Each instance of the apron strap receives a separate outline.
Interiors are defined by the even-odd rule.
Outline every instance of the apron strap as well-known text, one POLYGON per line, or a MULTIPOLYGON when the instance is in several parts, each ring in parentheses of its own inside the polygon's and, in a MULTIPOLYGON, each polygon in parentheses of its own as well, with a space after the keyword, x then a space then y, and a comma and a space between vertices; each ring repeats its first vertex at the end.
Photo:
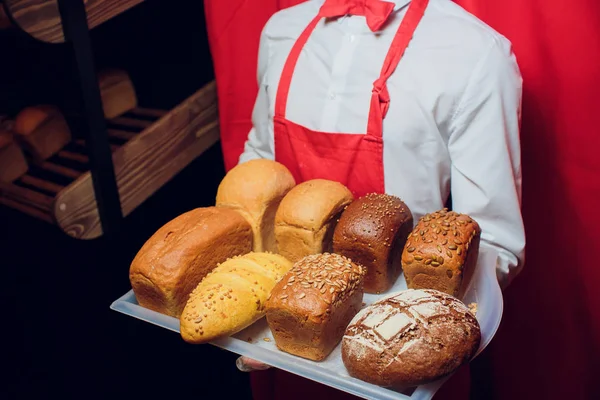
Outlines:
MULTIPOLYGON (((380 76, 373 84, 373 94, 378 96, 381 109, 381 114, 384 119, 389 108, 390 97, 387 87, 387 81, 396 69, 408 46, 413 37, 414 33, 422 18, 430 0, 413 0, 409 6, 407 12, 400 25, 391 45, 383 65, 380 76)), ((371 114, 375 110, 370 110, 371 114)))
POLYGON ((308 39, 321 19, 323 18, 319 13, 304 30, 294 44, 286 61, 283 68, 278 87, 275 104, 275 114, 285 118, 286 114, 287 102, 292 79, 296 65, 302 50, 308 39))
MULTIPOLYGON (((374 83, 372 91, 374 95, 378 97, 380 110, 382 118, 384 118, 389 108, 390 97, 387 87, 387 80, 393 74, 405 52, 422 17, 430 0, 413 0, 410 5, 404 18, 400 25, 391 45, 383 65, 380 76, 374 83)), ((284 65, 278 86, 275 104, 275 114, 285 119, 288 97, 291 83, 296 65, 302 50, 314 30, 319 22, 323 18, 319 12, 301 34, 294 44, 284 65)), ((369 120, 371 124, 374 115, 373 112, 374 103, 372 100, 369 120)))

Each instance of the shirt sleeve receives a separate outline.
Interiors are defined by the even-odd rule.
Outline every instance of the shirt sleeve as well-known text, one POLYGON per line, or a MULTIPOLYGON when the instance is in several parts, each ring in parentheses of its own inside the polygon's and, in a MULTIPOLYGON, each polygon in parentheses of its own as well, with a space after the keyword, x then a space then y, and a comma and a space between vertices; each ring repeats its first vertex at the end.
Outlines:
POLYGON ((240 157, 239 162, 241 163, 258 158, 274 159, 274 140, 269 129, 269 111, 270 105, 267 91, 266 76, 270 57, 269 52, 269 42, 266 33, 266 26, 261 34, 259 49, 257 75, 259 89, 253 110, 252 119, 253 126, 249 133, 243 152, 240 157))
POLYGON ((525 253, 525 236, 521 210, 522 181, 520 139, 519 135, 522 91, 522 78, 509 42, 497 39, 477 65, 459 103, 450 125, 448 148, 452 164, 451 179, 452 207, 457 212, 468 214, 477 221, 482 230, 481 247, 497 252, 496 273, 503 290, 520 271, 523 265, 525 253))

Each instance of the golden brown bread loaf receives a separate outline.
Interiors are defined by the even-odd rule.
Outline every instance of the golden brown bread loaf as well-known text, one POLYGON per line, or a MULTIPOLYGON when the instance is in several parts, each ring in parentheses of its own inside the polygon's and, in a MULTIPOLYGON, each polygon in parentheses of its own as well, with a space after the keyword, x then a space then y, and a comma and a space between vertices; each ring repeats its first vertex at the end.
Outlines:
POLYGON ((342 343, 342 360, 350 375, 367 382, 385 387, 400 388, 424 384, 450 374, 471 359, 479 348, 481 337, 480 328, 478 322, 465 305, 456 298, 436 290, 406 290, 386 297, 360 311, 351 322, 346 331, 342 343))
POLYGON ((24 155, 20 147, 13 139, 13 133, 0 129, 0 182, 9 183, 14 181, 28 172, 28 165, 24 155))
POLYGON ((345 257, 335 254, 324 253, 308 256, 297 262, 274 288, 267 302, 266 311, 267 321, 272 332, 277 346, 281 350, 305 358, 318 361, 327 357, 340 341, 347 325, 362 306, 364 276, 366 271, 362 266, 353 263, 345 257))
POLYGON ((250 253, 243 256, 232 258, 221 264, 205 277, 202 281, 191 293, 180 319, 180 330, 182 338, 187 342, 197 344, 209 342, 215 339, 232 335, 242 330, 264 316, 265 305, 267 297, 275 285, 292 266, 291 262, 279 255, 268 253, 250 253))
POLYGON ((277 243, 278 252, 293 262, 295 262, 308 255, 331 251, 334 229, 339 218, 345 207, 353 201, 353 195, 345 186, 337 182, 320 179, 316 179, 301 183, 292 189, 283 199, 277 211, 275 219, 275 235, 277 243))
POLYGON ((248 221, 252 227, 254 234, 254 252, 268 251, 277 252, 274 230, 275 215, 283 197, 295 186, 295 180, 287 168, 278 162, 265 159, 257 159, 240 164, 229 171, 220 184, 218 190, 216 198, 216 206, 232 208, 241 213, 248 221))
POLYGON ((368 269, 364 285, 366 293, 381 293, 390 289, 396 281, 402 271, 401 264, 401 257, 408 235, 413 228, 413 219, 412 214, 408 207, 397 197, 384 194, 368 194, 350 204, 343 213, 335 229, 333 239, 333 251, 349 258, 354 262, 362 265, 368 269))
POLYGON ((21 145, 32 157, 36 161, 42 161, 47 159, 57 153, 66 145, 71 141, 71 132, 66 120, 57 107, 46 105, 27 107, 20 112, 15 119, 13 131, 16 133, 16 138, 21 145))
POLYGON ((105 118, 110 119, 117 117, 137 107, 137 98, 134 86, 127 72, 116 69, 108 69, 98 73, 98 78, 105 118))
POLYGON ((244 218, 233 210, 209 207, 195 209, 183 214, 164 225, 143 245, 130 266, 130 281, 138 302, 143 307, 174 317, 179 317, 191 292, 205 276, 219 264, 229 258, 250 252, 252 248, 252 229, 244 218))
POLYGON ((426 215, 421 218, 408 239, 402 255, 402 265, 408 288, 419 289, 435 289, 457 297, 462 298, 476 266, 478 255, 481 230, 478 224, 467 215, 461 214, 443 209, 443 210, 426 215))

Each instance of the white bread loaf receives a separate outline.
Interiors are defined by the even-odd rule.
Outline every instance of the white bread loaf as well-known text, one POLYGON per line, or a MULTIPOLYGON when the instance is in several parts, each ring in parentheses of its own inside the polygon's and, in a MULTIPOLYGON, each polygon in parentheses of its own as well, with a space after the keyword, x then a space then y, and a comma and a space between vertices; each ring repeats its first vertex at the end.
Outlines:
POLYGON ((343 211, 353 200, 353 196, 349 189, 337 182, 320 179, 316 179, 301 183, 292 189, 283 199, 275 217, 275 235, 279 253, 291 261, 296 262, 306 256, 331 251, 334 228, 343 211))
POLYGON ((130 281, 138 302, 143 307, 174 317, 179 317, 191 292, 206 275, 220 263, 234 256, 249 253, 252 247, 252 233, 251 228, 245 219, 235 211, 213 207, 194 209, 183 214, 161 227, 143 246, 134 259, 130 267, 130 281))
POLYGON ((32 157, 36 161, 42 161, 48 159, 58 152, 71 141, 71 132, 66 120, 57 107, 45 105, 24 108, 16 117, 13 129, 17 140, 21 145, 32 157))
POLYGON ((28 164, 22 151, 18 144, 13 140, 13 136, 11 132, 0 129, 0 182, 9 183, 14 181, 23 175, 28 171, 28 164))
POLYGON ((180 319, 180 330, 182 338, 187 342, 196 344, 205 343, 218 338, 232 335, 244 329, 265 315, 265 305, 268 296, 275 285, 292 267, 292 263, 279 255, 268 253, 250 253, 243 256, 232 258, 217 266, 191 293, 180 319))
POLYGON ((105 118, 110 119, 117 117, 137 107, 138 102, 134 86, 127 72, 116 69, 108 69, 98 73, 98 78, 105 118))
POLYGON ((276 243, 274 235, 274 222, 276 212, 282 199, 295 185, 294 178, 285 166, 277 162, 265 159, 256 159, 240 164, 229 171, 220 184, 218 190, 216 198, 216 206, 230 208, 239 212, 251 224, 254 234, 254 252, 260 252, 269 251, 276 252, 276 243))

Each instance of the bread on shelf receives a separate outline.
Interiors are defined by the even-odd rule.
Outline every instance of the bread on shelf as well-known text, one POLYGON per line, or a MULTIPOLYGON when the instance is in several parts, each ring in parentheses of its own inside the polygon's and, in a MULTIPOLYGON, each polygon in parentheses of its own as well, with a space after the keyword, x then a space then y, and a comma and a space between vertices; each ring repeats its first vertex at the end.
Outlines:
POLYGON ((142 307, 178 318, 181 314, 191 292, 202 280, 210 272, 219 264, 232 257, 248 253, 252 250, 252 230, 249 224, 238 212, 224 208, 209 207, 194 209, 179 216, 161 227, 141 248, 131 264, 129 273, 130 281, 138 302, 142 307))
POLYGON ((22 150, 18 144, 14 141, 12 132, 0 129, 0 182, 7 183, 11 183, 27 173, 28 169, 28 164, 22 150))
POLYGON ((251 253, 227 260, 218 266, 202 280, 200 284, 192 291, 180 319, 180 330, 182 338, 187 342, 196 344, 205 343, 223 337, 232 335, 242 330, 264 316, 266 299, 275 285, 292 267, 292 263, 279 255, 268 253, 251 253))
POLYGON ((24 108, 15 118, 13 130, 18 141, 26 152, 30 154, 35 161, 42 161, 48 159, 58 152, 72 140, 71 132, 66 120, 58 108, 50 105, 41 105, 24 108))
POLYGON ((283 199, 277 211, 275 219, 275 236, 277 243, 278 252, 290 260, 295 262, 308 255, 332 251, 332 238, 336 224, 345 207, 353 201, 353 196, 349 189, 337 182, 321 179, 316 179, 304 182, 294 187, 283 199))
POLYGON ((0 5, 0 30, 8 29, 9 28, 13 26, 12 22, 6 13, 2 4, 1 2, 0 5))
POLYGON ((402 256, 402 266, 408 288, 419 289, 435 289, 457 297, 461 298, 467 288, 477 263, 481 230, 477 222, 467 215, 461 214, 444 209, 439 211, 425 215, 418 222, 407 241, 402 256))
POLYGON ((295 185, 294 178, 286 167, 277 162, 265 159, 256 159, 240 164, 229 171, 219 185, 216 198, 216 206, 234 209, 243 215, 251 225, 254 233, 254 252, 268 251, 277 252, 274 230, 276 212, 283 198, 295 185))
POLYGON ((342 343, 342 360, 348 372, 351 376, 376 385, 400 389, 428 383, 452 373, 465 363, 469 362, 479 348, 481 337, 480 327, 477 320, 463 303, 450 295, 434 290, 407 290, 383 298, 358 313, 347 328, 342 343))
POLYGON ((350 204, 343 213, 334 231, 333 244, 333 251, 349 258, 367 268, 367 274, 365 278, 365 293, 380 293, 385 292, 393 286, 402 271, 401 257, 408 234, 413 230, 413 219, 412 214, 408 207, 397 197, 384 194, 368 194, 350 204))
POLYGON ((341 255, 325 253, 305 257, 296 263, 293 267, 274 288, 267 302, 266 313, 268 324, 273 334, 277 347, 282 351, 305 358, 318 361, 326 358, 342 339, 346 327, 362 306, 365 269, 341 255))
POLYGON ((117 69, 106 69, 98 73, 98 78, 105 118, 110 119, 115 118, 137 107, 138 101, 135 89, 129 75, 126 71, 117 69))

